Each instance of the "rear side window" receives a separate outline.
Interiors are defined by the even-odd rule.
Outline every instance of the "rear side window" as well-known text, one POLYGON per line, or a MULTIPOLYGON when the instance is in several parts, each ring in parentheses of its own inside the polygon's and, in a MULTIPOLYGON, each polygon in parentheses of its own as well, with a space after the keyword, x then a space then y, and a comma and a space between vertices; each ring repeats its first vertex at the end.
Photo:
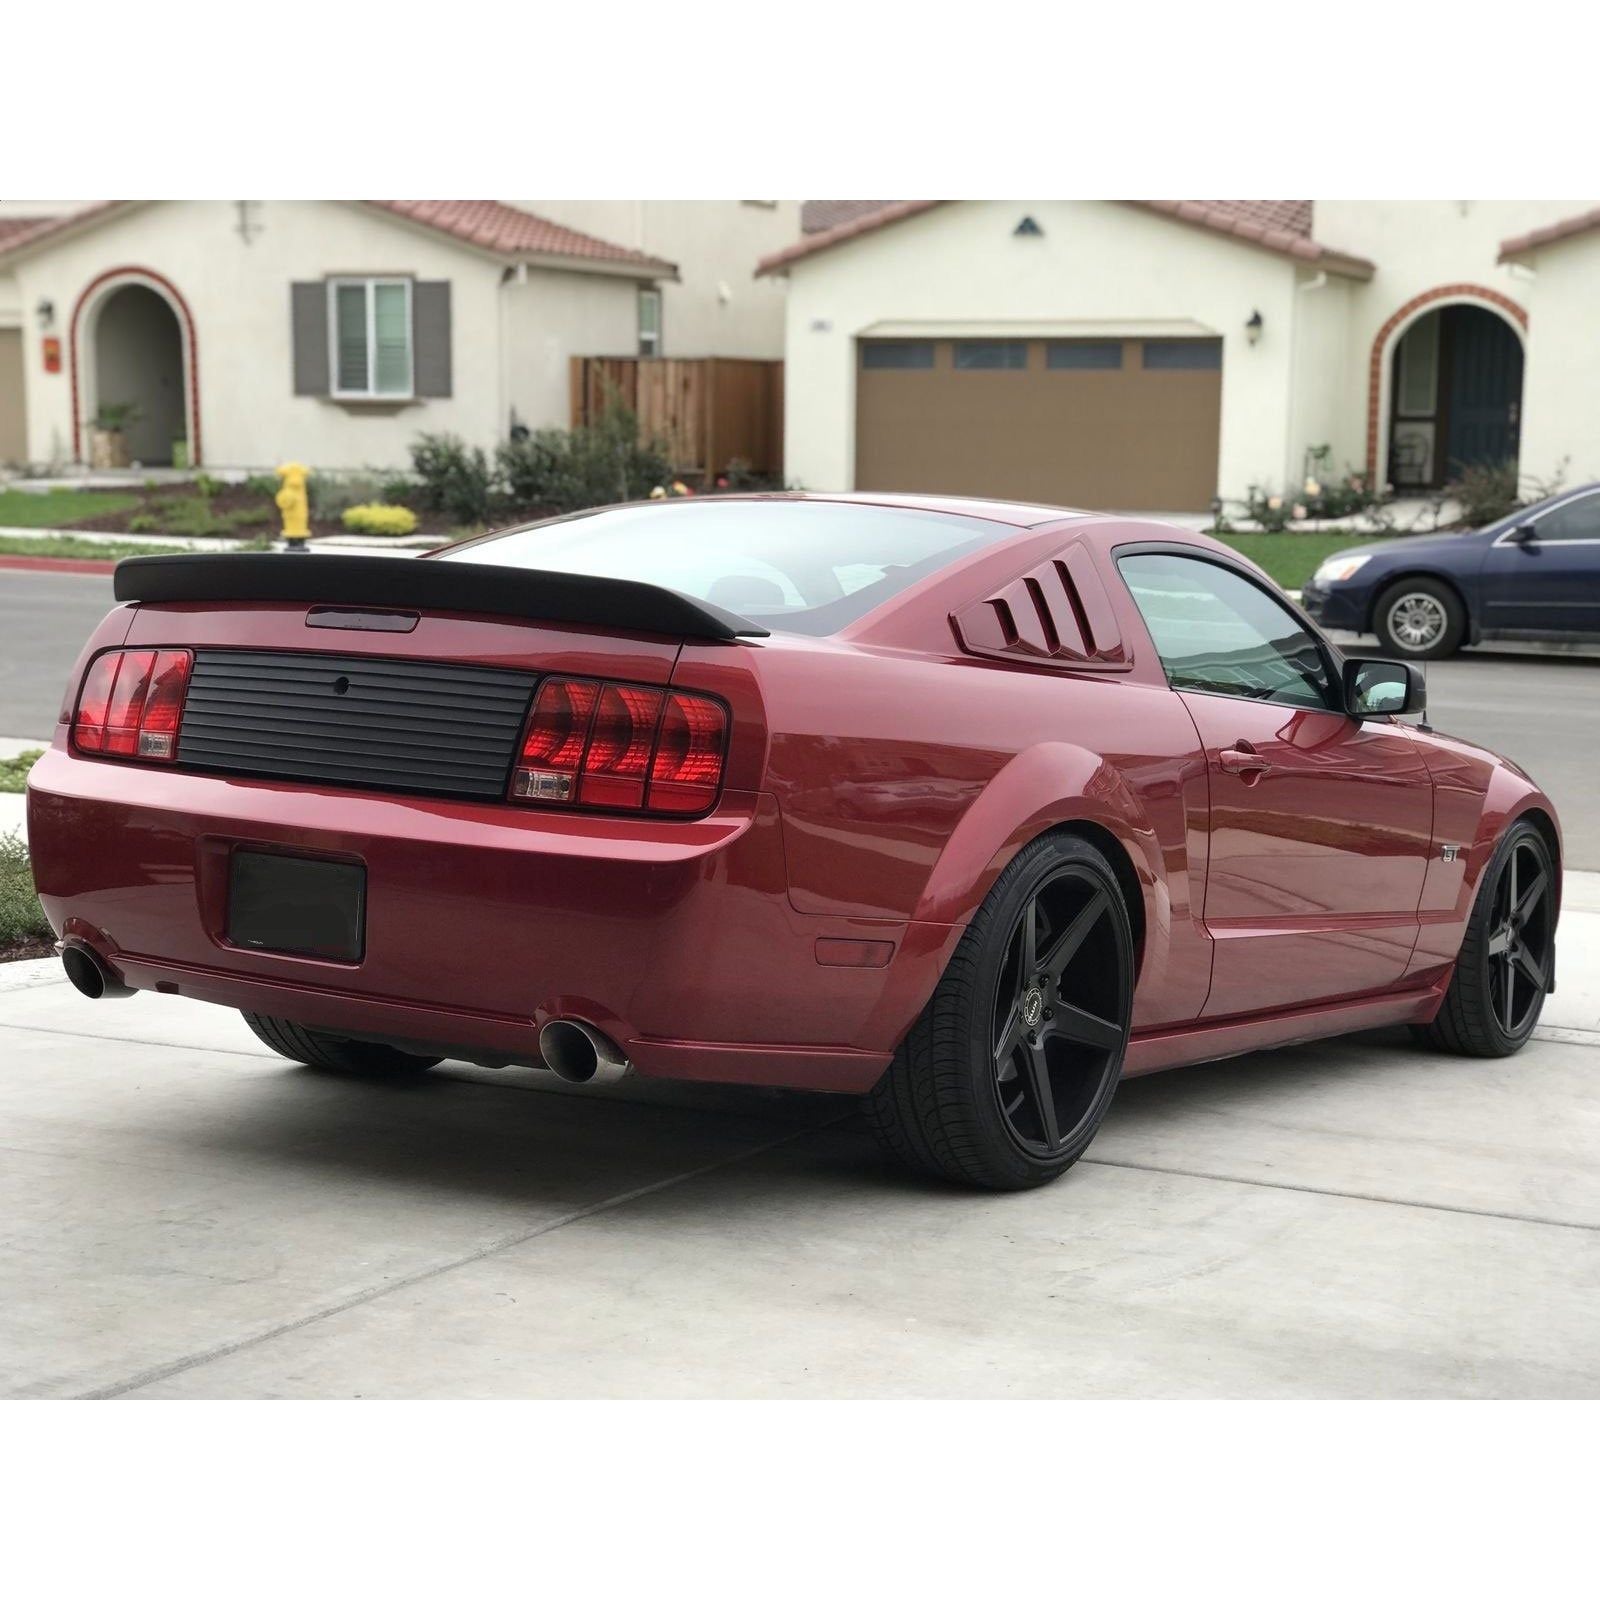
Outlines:
POLYGON ((1144 619, 1172 688, 1330 710, 1334 704, 1332 681, 1320 645, 1293 613, 1252 581, 1215 562, 1154 551, 1120 557, 1118 567, 1144 619))
POLYGON ((775 630, 824 636, 850 624, 912 584, 969 553, 1017 535, 1013 525, 960 516, 888 507, 822 502, 727 500, 621 506, 513 529, 455 547, 433 558, 638 580, 704 600, 775 630))
POLYGON ((1534 524, 1540 541, 1600 541, 1600 492, 1558 506, 1537 519, 1534 524))

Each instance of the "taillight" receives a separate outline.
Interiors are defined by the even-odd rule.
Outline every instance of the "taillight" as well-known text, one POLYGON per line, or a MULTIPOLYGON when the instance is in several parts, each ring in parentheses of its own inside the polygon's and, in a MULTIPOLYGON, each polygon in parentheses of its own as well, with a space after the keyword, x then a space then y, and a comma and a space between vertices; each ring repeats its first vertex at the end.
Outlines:
POLYGON ((102 653, 91 665, 81 689, 72 729, 72 745, 79 752, 113 755, 126 758, 168 761, 176 757, 179 726, 193 658, 189 650, 119 650, 102 653))
POLYGON ((722 780, 728 716, 721 703, 702 696, 637 685, 551 677, 542 684, 530 714, 512 783, 513 800, 683 814, 704 811, 714 805, 722 780))

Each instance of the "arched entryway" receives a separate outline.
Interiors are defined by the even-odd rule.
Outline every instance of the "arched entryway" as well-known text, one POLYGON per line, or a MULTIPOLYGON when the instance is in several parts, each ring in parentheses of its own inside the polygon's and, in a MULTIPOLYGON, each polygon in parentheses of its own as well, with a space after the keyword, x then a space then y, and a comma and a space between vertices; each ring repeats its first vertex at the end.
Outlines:
POLYGON ((182 297, 165 277, 132 267, 105 274, 87 288, 74 309, 72 328, 74 426, 79 460, 89 459, 89 429, 110 407, 133 408, 132 418, 123 425, 130 460, 142 466, 171 465, 177 458, 196 466, 200 460, 194 322, 182 297))
POLYGON ((1459 478, 1470 467, 1516 466, 1520 436, 1526 315, 1520 306, 1494 291, 1455 285, 1417 297, 1389 320, 1373 342, 1367 464, 1401 493, 1435 490, 1459 478))

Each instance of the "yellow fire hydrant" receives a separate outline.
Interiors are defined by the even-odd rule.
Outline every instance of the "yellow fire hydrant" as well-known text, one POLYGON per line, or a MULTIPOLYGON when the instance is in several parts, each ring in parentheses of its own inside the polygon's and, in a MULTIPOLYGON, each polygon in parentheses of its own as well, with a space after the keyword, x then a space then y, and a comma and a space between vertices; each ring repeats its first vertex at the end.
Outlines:
POLYGON ((307 485, 308 469, 299 463, 286 463, 275 470, 283 485, 275 495, 275 502, 282 515, 283 523, 282 535, 287 549, 292 552, 306 552, 309 535, 309 503, 307 485))

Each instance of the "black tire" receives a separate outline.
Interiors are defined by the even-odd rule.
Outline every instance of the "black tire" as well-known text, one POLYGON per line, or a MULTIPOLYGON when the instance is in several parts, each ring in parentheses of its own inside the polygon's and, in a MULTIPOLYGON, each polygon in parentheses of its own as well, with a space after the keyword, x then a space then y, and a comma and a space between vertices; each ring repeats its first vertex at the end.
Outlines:
POLYGON ((1427 576, 1398 579, 1380 594, 1374 606, 1373 626, 1382 647, 1398 658, 1416 660, 1437 659, 1454 655, 1465 641, 1468 617, 1460 597, 1447 583, 1427 576))
POLYGON ((1535 825, 1522 820, 1506 831, 1480 883, 1452 978, 1437 1018, 1419 1031, 1433 1047, 1456 1055, 1499 1058, 1515 1053, 1528 1041, 1538 1020, 1553 971, 1556 891, 1555 867, 1547 840, 1535 825))
POLYGON ((994 1190, 1023 1190, 1054 1180, 1081 1156, 1101 1124, 1117 1086, 1126 1049, 1133 985, 1133 946, 1129 916, 1115 875, 1100 850, 1073 835, 1051 834, 1025 846, 1002 873, 964 934, 930 1001, 902 1043, 890 1067, 864 1101, 865 1117, 884 1148, 909 1168, 962 1184, 994 1190))
POLYGON ((308 1066, 331 1069, 355 1075, 391 1078, 415 1077, 436 1065, 442 1058, 415 1055, 387 1045, 343 1038, 313 1031, 289 1021, 246 1012, 240 1012, 252 1032, 270 1048, 289 1059, 308 1066))

